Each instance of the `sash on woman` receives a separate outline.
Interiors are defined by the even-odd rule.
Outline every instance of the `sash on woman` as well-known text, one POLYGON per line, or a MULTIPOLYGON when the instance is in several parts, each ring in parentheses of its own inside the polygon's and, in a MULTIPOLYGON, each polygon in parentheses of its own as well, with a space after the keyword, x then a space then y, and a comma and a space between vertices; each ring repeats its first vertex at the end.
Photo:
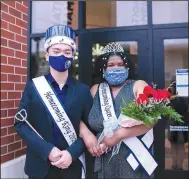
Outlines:
MULTIPOLYGON (((34 84, 40 96, 44 103, 47 110, 48 110, 57 126, 58 126, 62 134, 66 140, 69 146, 78 139, 74 128, 72 124, 63 107, 59 101, 56 95, 53 90, 48 83, 44 76, 42 76, 33 79, 34 84)), ((82 164, 82 179, 85 178, 86 165, 85 164, 85 156, 83 153, 79 158, 82 164)))
MULTIPOLYGON (((150 176, 158 165, 152 156, 149 150, 148 150, 152 144, 154 139, 153 134, 153 129, 151 129, 143 136, 141 140, 138 139, 140 138, 134 137, 127 138, 122 141, 123 142, 129 147, 132 152, 127 158, 127 160, 131 167, 135 170, 139 167, 139 163, 150 176), (142 139, 143 143, 141 141, 142 139), (146 147, 144 145, 145 143, 146 147)), ((116 127, 116 124, 118 127, 118 120, 115 113, 112 98, 110 91, 109 85, 106 83, 101 83, 99 87, 99 93, 101 109, 103 116, 104 120, 104 124, 107 123, 108 127, 112 128, 113 125, 113 131, 116 127)), ((110 129, 106 129, 106 125, 103 131, 111 131, 110 129)))

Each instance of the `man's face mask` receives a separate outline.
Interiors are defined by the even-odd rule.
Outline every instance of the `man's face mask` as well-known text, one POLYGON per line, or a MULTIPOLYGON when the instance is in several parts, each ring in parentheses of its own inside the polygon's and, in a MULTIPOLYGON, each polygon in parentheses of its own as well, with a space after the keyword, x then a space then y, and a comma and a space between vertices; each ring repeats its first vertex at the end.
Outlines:
POLYGON ((73 57, 66 57, 63 55, 59 56, 49 56, 49 65, 54 69, 60 72, 63 72, 69 69, 71 66, 73 62, 73 57))

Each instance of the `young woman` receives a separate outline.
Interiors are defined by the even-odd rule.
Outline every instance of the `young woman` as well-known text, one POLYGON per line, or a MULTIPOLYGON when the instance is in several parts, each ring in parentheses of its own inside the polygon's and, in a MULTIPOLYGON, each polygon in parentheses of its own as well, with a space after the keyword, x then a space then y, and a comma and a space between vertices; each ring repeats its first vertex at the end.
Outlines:
MULTIPOLYGON (((141 167, 138 170, 134 171, 129 164, 126 159, 130 152, 129 148, 122 142, 119 153, 111 158, 112 153, 111 148, 116 145, 121 141, 126 138, 137 136, 140 139, 142 135, 151 130, 144 125, 140 125, 129 128, 121 128, 115 131, 113 136, 109 138, 105 138, 101 143, 102 145, 95 144, 95 140, 92 134, 90 134, 86 137, 82 135, 85 143, 92 155, 96 155, 94 170, 96 174, 98 179, 116 179, 120 178, 129 179, 133 178, 148 179, 153 177, 153 173, 150 177, 141 167), (109 152, 102 153, 108 146, 109 152)), ((114 107, 115 112, 118 119, 120 113, 120 109, 123 105, 123 100, 127 103, 135 98, 142 93, 144 88, 147 84, 145 81, 139 80, 136 81, 132 79, 133 69, 132 63, 128 55, 125 54, 123 48, 117 43, 109 43, 103 50, 103 54, 98 58, 102 63, 101 68, 102 76, 102 82, 106 82, 109 86, 112 96, 114 107)), ((95 84, 91 89, 91 93, 93 97, 93 106, 90 112, 88 121, 90 126, 95 132, 98 139, 104 128, 103 124, 104 118, 101 109, 101 104, 99 98, 99 84, 95 84)), ((148 149, 151 151, 153 149, 148 149)))

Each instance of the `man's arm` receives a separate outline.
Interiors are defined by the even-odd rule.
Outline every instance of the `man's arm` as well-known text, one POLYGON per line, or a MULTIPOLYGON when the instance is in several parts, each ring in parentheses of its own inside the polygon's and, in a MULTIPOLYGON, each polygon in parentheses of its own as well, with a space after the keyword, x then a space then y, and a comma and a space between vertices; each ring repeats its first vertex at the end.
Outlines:
MULTIPOLYGON (((81 155, 84 151, 86 147, 85 148, 85 144, 82 138, 80 137, 78 137, 78 138, 73 144, 69 146, 66 150, 71 154, 72 158, 73 161, 77 159, 77 158, 81 156, 81 155)), ((83 89, 83 96, 85 96, 84 104, 83 105, 83 109, 82 120, 88 127, 88 116, 93 102, 92 97, 90 93, 90 90, 87 86, 87 89, 86 87, 84 91, 83 89)))
MULTIPOLYGON (((40 157, 44 160, 48 160, 49 155, 54 146, 50 143, 42 139, 24 122, 23 122, 16 120, 14 125, 18 134, 24 141, 31 150, 32 150, 40 157)), ((19 108, 19 111, 24 108, 29 116, 30 101, 31 97, 31 91, 32 85, 30 80, 26 85, 24 91, 19 108)), ((28 117, 27 119, 29 122, 30 117, 28 117)), ((33 112, 35 112, 34 110, 33 112)))
POLYGON ((93 99, 90 92, 90 89, 87 87, 83 95, 85 96, 84 110, 83 111, 82 120, 89 128, 88 121, 88 117, 93 104, 93 99))

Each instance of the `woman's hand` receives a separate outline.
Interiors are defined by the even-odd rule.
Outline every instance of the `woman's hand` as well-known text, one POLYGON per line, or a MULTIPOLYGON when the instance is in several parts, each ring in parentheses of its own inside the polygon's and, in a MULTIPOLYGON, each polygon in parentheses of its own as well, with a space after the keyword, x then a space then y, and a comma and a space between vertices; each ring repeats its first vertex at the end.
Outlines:
POLYGON ((119 143, 121 140, 122 142, 123 136, 123 132, 121 128, 115 131, 114 132, 113 136, 109 138, 105 137, 102 142, 103 143, 107 146, 109 147, 113 147, 119 143))
POLYGON ((103 151, 98 143, 98 141, 96 137, 87 127, 83 122, 82 120, 80 123, 80 137, 83 139, 86 146, 88 150, 92 156, 100 156, 103 152, 103 151))
POLYGON ((83 137, 84 142, 88 150, 92 156, 94 156, 98 157, 104 153, 105 152, 104 147, 105 149, 104 144, 100 146, 98 143, 98 141, 96 137, 92 132, 88 132, 85 136, 86 137, 83 137))

